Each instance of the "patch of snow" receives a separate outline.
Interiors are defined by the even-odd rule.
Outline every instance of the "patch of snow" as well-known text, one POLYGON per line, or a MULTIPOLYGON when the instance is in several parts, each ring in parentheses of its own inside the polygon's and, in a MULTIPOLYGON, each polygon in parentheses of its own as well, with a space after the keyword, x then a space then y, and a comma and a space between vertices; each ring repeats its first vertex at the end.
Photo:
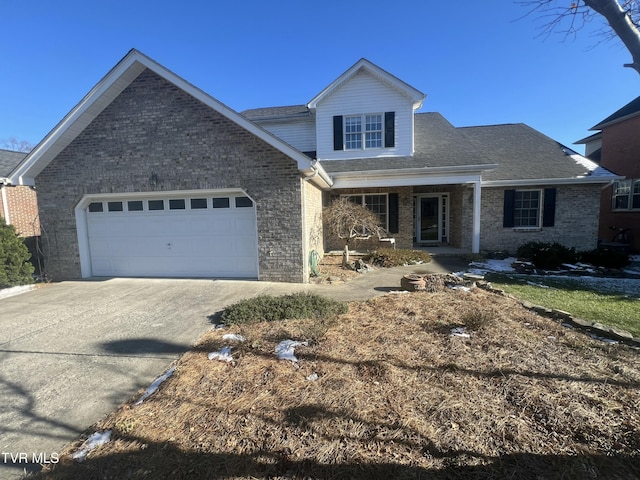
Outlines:
POLYGON ((306 380, 309 381, 317 381, 319 377, 317 373, 314 372, 306 377, 306 380))
POLYGON ((0 289, 0 299, 6 298, 18 295, 32 290, 36 288, 35 284, 30 285, 25 285, 12 287, 8 288, 0 289))
POLYGON ((470 291, 471 293, 471 288, 463 285, 454 285, 449 287, 450 288, 454 290, 458 290, 469 293, 470 291))
POLYGON ((620 343, 616 340, 600 336, 594 333, 589 333, 589 336, 594 339, 610 344, 617 344, 620 343))
POLYGON ((90 452, 96 448, 109 442, 111 438, 112 430, 108 430, 103 432, 96 432, 86 439, 78 450, 72 454, 72 458, 78 462, 82 462, 90 452))
POLYGON ((470 334, 466 333, 466 328, 464 327, 454 327, 456 328, 452 328, 450 332, 450 336, 455 337, 470 338, 470 334))
POLYGON ((513 273, 515 270, 512 265, 517 259, 513 257, 509 257, 501 260, 497 259, 488 259, 482 262, 470 262, 468 272, 473 274, 482 275, 486 274, 488 272, 492 272, 513 273))
POLYGON ((135 405, 139 405, 147 398, 157 391, 160 385, 173 374, 175 370, 175 366, 169 369, 162 375, 156 378, 146 390, 143 394, 135 403, 135 405))
POLYGON ((208 360, 216 360, 225 362, 235 364, 235 361, 231 355, 232 347, 226 346, 217 351, 209 353, 208 356, 208 360))
POLYGON ((404 290, 403 290, 392 290, 386 293, 391 294, 406 294, 411 292, 404 290))
POLYGON ((239 334, 230 333, 228 334, 224 334, 222 338, 224 339, 222 340, 227 340, 239 342, 241 343, 246 341, 245 337, 239 334))
POLYGON ((282 360, 288 360, 295 364, 298 360, 295 356, 295 347, 300 346, 308 346, 308 342, 303 342, 291 340, 282 340, 275 348, 275 353, 278 358, 282 360))

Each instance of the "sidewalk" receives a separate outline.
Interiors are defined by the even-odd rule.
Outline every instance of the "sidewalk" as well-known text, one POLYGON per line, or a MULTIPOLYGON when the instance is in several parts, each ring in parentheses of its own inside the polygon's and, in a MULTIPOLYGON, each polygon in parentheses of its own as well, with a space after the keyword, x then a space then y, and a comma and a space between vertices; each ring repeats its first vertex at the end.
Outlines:
POLYGON ((364 273, 360 276, 345 283, 337 284, 331 284, 309 285, 309 292, 320 294, 341 301, 360 301, 385 294, 394 290, 400 290, 400 279, 405 275, 414 273, 418 274, 451 273, 466 271, 469 263, 459 256, 436 256, 427 264, 414 265, 390 268, 380 268, 372 272, 364 273))

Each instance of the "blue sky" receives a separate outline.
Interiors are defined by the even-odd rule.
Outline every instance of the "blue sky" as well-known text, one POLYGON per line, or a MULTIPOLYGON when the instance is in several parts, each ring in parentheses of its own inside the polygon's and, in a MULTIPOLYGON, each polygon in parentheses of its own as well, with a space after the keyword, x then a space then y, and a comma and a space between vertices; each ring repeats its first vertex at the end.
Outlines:
POLYGON ((251 108, 305 103, 363 56, 428 95, 421 111, 438 111, 456 126, 523 122, 568 146, 589 134, 588 129, 640 94, 640 75, 621 65, 629 61, 629 55, 617 41, 604 42, 597 33, 605 28, 598 22, 579 32, 576 39, 555 35, 545 39, 538 36, 545 21, 537 16, 523 17, 528 9, 508 0, 442 2, 433 0, 305 1, 202 0, 154 1, 0 0, 0 142, 13 137, 36 145, 129 50, 134 47, 237 111, 251 108))

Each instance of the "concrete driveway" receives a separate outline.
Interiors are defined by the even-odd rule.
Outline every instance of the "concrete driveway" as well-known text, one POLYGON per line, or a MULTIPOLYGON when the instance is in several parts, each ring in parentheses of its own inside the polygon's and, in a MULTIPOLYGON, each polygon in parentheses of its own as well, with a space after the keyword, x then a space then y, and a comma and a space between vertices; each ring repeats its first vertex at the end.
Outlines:
POLYGON ((25 469, 30 470, 34 454, 41 459, 49 459, 92 424, 124 402, 139 389, 146 387, 211 327, 210 316, 229 304, 258 294, 283 294, 306 289, 310 286, 262 282, 150 279, 118 279, 99 281, 66 282, 46 285, 30 292, 0 300, 0 479, 15 478, 25 469))
POLYGON ((425 265, 378 270, 341 285, 309 285, 227 280, 126 279, 120 278, 90 281, 65 282, 47 285, 17 296, 0 299, 0 423, 0 480, 18 478, 22 472, 40 469, 32 460, 52 460, 65 444, 76 439, 83 431, 127 400, 141 388, 145 388, 212 326, 210 317, 231 303, 260 294, 280 295, 297 291, 309 291, 346 301, 366 299, 398 288, 402 274, 457 271, 466 264, 452 258, 444 258, 425 265))

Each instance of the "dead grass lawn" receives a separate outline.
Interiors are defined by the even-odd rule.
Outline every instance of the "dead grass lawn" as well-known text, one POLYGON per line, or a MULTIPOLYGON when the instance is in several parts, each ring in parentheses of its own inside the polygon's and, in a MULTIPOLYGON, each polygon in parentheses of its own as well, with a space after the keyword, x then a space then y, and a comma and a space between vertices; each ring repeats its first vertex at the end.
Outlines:
POLYGON ((247 342, 235 350, 236 366, 208 360, 207 353, 223 346, 222 331, 213 331, 202 338, 200 344, 178 362, 176 373, 142 405, 127 404, 91 429, 113 429, 113 442, 94 450, 81 465, 66 457, 41 479, 154 479, 158 478, 291 479, 476 479, 501 478, 528 479, 640 479, 640 353, 624 346, 603 344, 523 309, 517 302, 476 289, 470 293, 455 291, 390 295, 351 305, 349 312, 328 328, 306 320, 244 326, 230 330, 245 335, 247 342), (274 344, 285 338, 318 340, 298 349, 299 365, 274 359, 274 344), (473 327, 471 338, 451 337, 450 328, 466 324, 473 327), (306 380, 313 372, 319 376, 317 381, 306 380))

